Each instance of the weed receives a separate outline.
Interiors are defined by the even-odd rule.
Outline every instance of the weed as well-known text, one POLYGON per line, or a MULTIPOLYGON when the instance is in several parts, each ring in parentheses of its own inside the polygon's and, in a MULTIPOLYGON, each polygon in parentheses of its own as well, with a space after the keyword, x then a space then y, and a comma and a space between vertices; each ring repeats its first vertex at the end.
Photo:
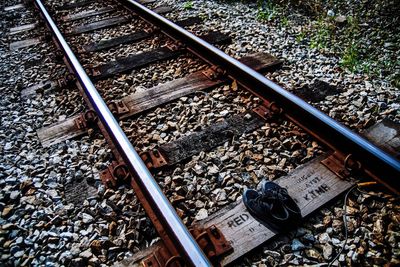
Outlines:
POLYGON ((395 74, 393 78, 392 76, 392 79, 391 84, 395 87, 400 89, 400 74, 395 74))
POLYGON ((257 3, 258 4, 258 8, 257 19, 261 21, 270 21, 274 19, 278 14, 279 8, 270 0, 258 0, 257 3))
POLYGON ((296 38, 296 42, 301 43, 306 37, 306 33, 305 31, 301 31, 301 32, 297 34, 296 38))
POLYGON ((317 22, 316 26, 317 30, 315 34, 311 39, 310 43, 310 47, 313 48, 322 49, 327 47, 331 39, 333 31, 333 26, 330 22, 325 20, 321 17, 317 22))
POLYGON ((192 1, 188 1, 183 4, 183 8, 187 10, 189 9, 193 9, 193 2, 192 1))
POLYGON ((357 44, 354 42, 347 47, 343 54, 342 58, 340 62, 341 65, 346 68, 352 72, 354 72, 360 69, 359 66, 360 68, 359 54, 357 44))
POLYGON ((283 16, 280 21, 282 25, 282 26, 287 27, 289 25, 289 21, 287 17, 285 16, 283 16))

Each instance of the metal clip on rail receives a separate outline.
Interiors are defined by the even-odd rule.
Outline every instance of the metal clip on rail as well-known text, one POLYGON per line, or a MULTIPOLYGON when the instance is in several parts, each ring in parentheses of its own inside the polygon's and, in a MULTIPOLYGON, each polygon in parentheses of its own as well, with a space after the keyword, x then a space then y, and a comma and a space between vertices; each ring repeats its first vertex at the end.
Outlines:
MULTIPOLYGON (((223 256, 230 254, 233 250, 231 244, 227 241, 222 233, 215 225, 211 225, 210 227, 206 228, 194 227, 189 230, 201 248, 210 260, 215 266, 220 266, 219 261, 223 256)), ((174 256, 169 255, 166 249, 164 244, 160 244, 156 250, 150 256, 143 260, 142 264, 146 267, 158 267, 181 266, 185 266, 180 257, 174 256)))
POLYGON ((226 72, 221 69, 221 68, 217 66, 213 66, 207 69, 202 72, 209 80, 214 81, 223 78, 226 74, 226 72))
POLYGON ((114 161, 108 166, 109 167, 100 173, 100 178, 105 186, 109 188, 116 188, 118 184, 119 185, 124 184, 129 184, 131 177, 131 176, 127 167, 124 163, 114 161))
POLYGON ((141 153, 140 155, 142 159, 145 163, 148 168, 151 169, 155 169, 163 167, 168 165, 168 161, 166 157, 164 156, 162 152, 156 149, 152 150, 154 151, 149 151, 141 153))
POLYGON ((87 127, 91 127, 95 126, 98 121, 98 118, 96 113, 92 110, 89 110, 87 111, 74 120, 75 126, 79 129, 83 130, 89 128, 87 127))
POLYGON ((361 163, 358 161, 354 159, 352 154, 344 155, 341 153, 337 151, 333 153, 328 157, 320 162, 339 177, 343 179, 346 179, 361 173, 362 167, 361 163))
POLYGON ((129 107, 124 103, 126 102, 120 101, 114 101, 107 105, 108 106, 112 113, 117 116, 120 116, 129 112, 130 111, 129 107))
POLYGON ((265 120, 268 120, 273 118, 278 115, 280 115, 283 111, 283 109, 278 106, 275 102, 272 102, 264 101, 264 103, 254 108, 253 111, 265 120))
POLYGON ((73 86, 75 84, 76 80, 74 75, 70 73, 63 78, 57 80, 57 86, 60 88, 73 86))

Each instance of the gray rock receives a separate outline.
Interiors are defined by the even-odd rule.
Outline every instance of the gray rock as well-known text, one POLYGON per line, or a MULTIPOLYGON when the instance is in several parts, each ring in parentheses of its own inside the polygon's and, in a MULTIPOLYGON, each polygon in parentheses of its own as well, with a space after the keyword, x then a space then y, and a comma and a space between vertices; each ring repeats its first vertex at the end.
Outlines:
POLYGON ((4 151, 5 149, 6 151, 11 149, 12 147, 12 143, 8 142, 7 142, 4 147, 4 151))
POLYGON ((94 218, 90 215, 86 213, 83 213, 81 214, 82 218, 82 222, 85 223, 90 223, 94 221, 94 218))
POLYGON ((323 245, 323 256, 325 260, 329 260, 330 259, 333 252, 333 247, 329 244, 327 243, 323 245))
POLYGON ((299 240, 297 238, 293 239, 293 240, 291 244, 291 247, 292 251, 297 251, 304 250, 306 248, 304 244, 299 240))
POLYGON ((321 233, 318 238, 318 239, 321 244, 325 244, 331 241, 331 240, 330 236, 326 233, 321 233))
POLYGON ((87 259, 91 258, 93 255, 90 250, 91 249, 88 249, 84 251, 79 254, 80 257, 87 259))
POLYGON ((18 198, 20 195, 20 191, 11 191, 10 195, 10 199, 14 200, 18 198))
POLYGON ((277 251, 268 250, 264 250, 264 252, 263 253, 268 256, 270 256, 276 259, 279 259, 281 257, 280 253, 276 252, 277 251))
POLYGON ((204 208, 203 208, 199 210, 195 217, 195 219, 199 221, 200 220, 204 219, 208 217, 208 211, 204 208))

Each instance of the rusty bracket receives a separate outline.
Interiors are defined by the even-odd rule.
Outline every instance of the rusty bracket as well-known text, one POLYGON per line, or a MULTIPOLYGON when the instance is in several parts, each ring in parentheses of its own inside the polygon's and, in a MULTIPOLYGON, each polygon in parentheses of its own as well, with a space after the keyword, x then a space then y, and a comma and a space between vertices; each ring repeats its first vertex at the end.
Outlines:
POLYGON ((97 124, 98 118, 94 110, 89 110, 84 113, 80 114, 80 116, 75 119, 74 122, 76 127, 80 130, 87 129, 88 127, 92 127, 97 124))
POLYGON ((144 162, 149 169, 155 169, 168 165, 168 162, 166 158, 159 150, 155 149, 156 150, 144 152, 140 154, 141 157, 144 162))
POLYGON ((64 58, 64 55, 62 51, 60 50, 56 50, 55 53, 55 58, 58 62, 62 62, 64 58))
POLYGON ((125 183, 129 183, 131 176, 127 167, 125 164, 117 161, 113 161, 107 168, 100 173, 100 178, 105 186, 108 188, 114 188, 119 184, 125 183))
POLYGON ((353 158, 352 154, 345 155, 340 152, 336 151, 320 162, 322 163, 322 164, 342 179, 346 179, 351 177, 350 176, 359 173, 362 168, 362 166, 360 162, 354 159, 353 158))
POLYGON ((267 120, 273 117, 273 115, 271 111, 264 106, 262 105, 256 107, 252 110, 262 118, 265 120, 267 120))
POLYGON ((129 112, 130 110, 128 106, 124 102, 120 100, 121 101, 114 101, 108 104, 108 106, 110 110, 113 114, 118 116, 129 112))
POLYGON ((202 70, 202 74, 206 76, 209 80, 214 81, 221 78, 222 77, 227 73, 219 67, 217 66, 213 66, 209 68, 203 71, 202 70))
POLYGON ((153 253, 142 261, 142 266, 145 267, 173 267, 181 267, 185 266, 185 264, 183 260, 180 256, 172 256, 169 251, 165 246, 163 242, 153 253))
POLYGON ((57 80, 57 86, 60 88, 71 86, 75 83, 76 80, 74 75, 70 73, 63 78, 57 80))
MULTIPOLYGON (((209 259, 215 266, 219 266, 220 259, 233 251, 233 249, 231 245, 226 239, 220 230, 214 225, 207 228, 194 227, 189 230, 199 245, 209 259)), ((180 256, 171 256, 166 248, 164 244, 161 244, 150 256, 143 260, 142 265, 145 267, 155 267, 178 266, 185 266, 185 265, 180 256)))
POLYGON ((159 29, 159 28, 152 26, 149 26, 149 27, 142 30, 148 34, 152 34, 160 30, 159 29))
POLYGON ((211 225, 211 226, 207 228, 193 227, 190 231, 193 236, 208 258, 215 264, 217 264, 219 259, 223 256, 232 253, 233 249, 230 243, 226 239, 223 234, 215 225, 211 225))
POLYGON ((184 49, 185 47, 183 43, 174 41, 169 41, 171 42, 166 42, 168 43, 164 46, 167 47, 169 50, 174 51, 178 51, 184 49))
POLYGON ((85 67, 85 71, 88 76, 94 76, 92 77, 99 76, 101 73, 98 68, 98 66, 96 66, 93 64, 89 64, 85 67))
POLYGON ((262 118, 266 120, 271 119, 275 116, 279 115, 284 111, 278 106, 277 106, 275 102, 271 102, 263 101, 265 102, 252 110, 262 118))

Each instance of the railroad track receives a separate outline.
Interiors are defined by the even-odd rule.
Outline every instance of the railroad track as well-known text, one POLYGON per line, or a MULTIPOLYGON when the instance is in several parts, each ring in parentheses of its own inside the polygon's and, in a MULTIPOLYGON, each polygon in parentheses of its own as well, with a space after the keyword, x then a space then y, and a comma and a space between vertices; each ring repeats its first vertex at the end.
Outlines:
MULTIPOLYGON (((287 176, 280 178, 278 183, 286 187, 298 202, 304 217, 356 184, 354 178, 371 177, 399 194, 399 183, 400 163, 394 156, 380 148, 341 125, 305 102, 264 77, 260 72, 272 71, 283 63, 269 54, 260 53, 237 59, 228 56, 213 46, 229 42, 229 36, 219 32, 209 32, 196 36, 183 28, 202 22, 198 17, 172 22, 161 16, 171 10, 167 7, 159 7, 152 11, 144 6, 152 1, 119 0, 93 10, 85 10, 85 6, 95 2, 88 0, 49 8, 43 0, 33 0, 59 50, 59 58, 63 59, 70 72, 64 79, 45 83, 27 88, 21 93, 24 97, 61 87, 77 85, 87 106, 87 111, 37 131, 43 146, 49 146, 86 133, 93 128, 98 129, 105 138, 114 155, 113 163, 99 175, 107 188, 126 184, 132 187, 159 235, 162 241, 135 258, 148 266, 209 266, 213 264, 228 264, 275 235, 248 215, 240 200, 235 206, 227 207, 206 219, 195 224, 188 230, 152 175, 158 169, 169 168, 203 151, 208 151, 235 137, 259 128, 267 122, 285 119, 300 127, 331 152, 311 161, 287 176), (120 121, 197 92, 208 90, 232 81, 260 99, 258 106, 241 114, 232 116, 214 123, 209 127, 173 141, 146 152, 136 151, 120 125, 120 121), (185 76, 115 100, 105 100, 94 83, 159 62, 174 58, 187 53, 201 59, 209 66, 185 76), (120 48, 125 45, 161 36, 169 36, 164 43, 139 54, 125 55, 113 60, 107 59, 98 64, 89 58, 92 53, 120 48), (81 46, 77 41, 68 43, 70 37, 113 27, 121 27, 133 19, 144 29, 81 46), (91 19, 104 14, 110 14, 106 19, 96 20, 91 19), (71 27, 71 22, 81 21, 83 25, 71 27), (67 11, 76 8, 83 9, 76 13, 67 11), (252 234, 261 236, 254 238, 252 234)), ((13 44, 13 50, 33 44, 35 39, 25 43, 13 44)), ((372 139, 377 138, 371 131, 368 136, 372 139)), ((29 27, 14 30, 25 30, 29 27)))

